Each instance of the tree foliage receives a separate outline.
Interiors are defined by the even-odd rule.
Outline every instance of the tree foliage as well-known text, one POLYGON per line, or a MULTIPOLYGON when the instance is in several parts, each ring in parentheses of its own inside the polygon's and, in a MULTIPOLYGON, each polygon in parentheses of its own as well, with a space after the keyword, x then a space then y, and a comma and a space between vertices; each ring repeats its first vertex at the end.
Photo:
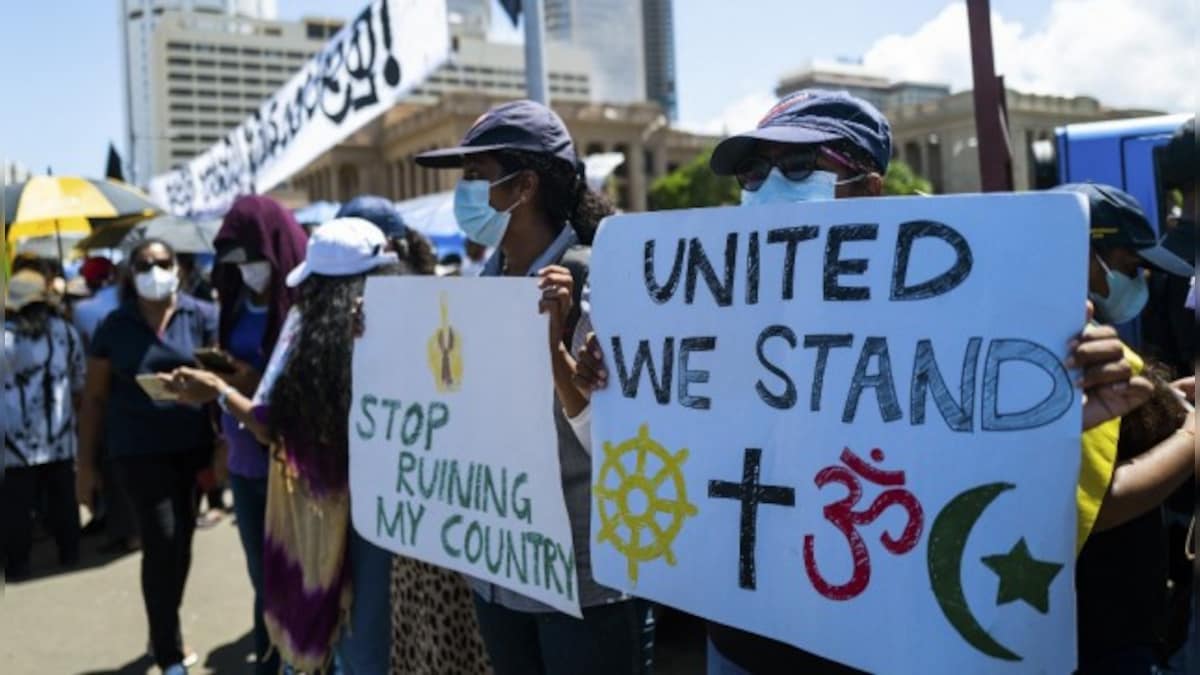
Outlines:
POLYGON ((711 149, 702 153, 687 164, 668 174, 654 181, 649 190, 648 199, 650 210, 657 210, 704 207, 737 204, 740 200, 740 188, 732 176, 716 176, 709 167, 709 161, 712 153, 711 149))

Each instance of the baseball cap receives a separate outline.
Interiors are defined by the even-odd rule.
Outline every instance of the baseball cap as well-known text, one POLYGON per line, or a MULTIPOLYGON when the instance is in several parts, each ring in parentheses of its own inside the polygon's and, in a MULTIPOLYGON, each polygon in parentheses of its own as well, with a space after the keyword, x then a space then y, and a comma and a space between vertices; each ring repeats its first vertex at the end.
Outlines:
POLYGON ((80 274, 87 283, 94 286, 101 284, 111 276, 115 268, 115 266, 109 258, 98 256, 94 256, 86 259, 83 263, 80 269, 80 274))
POLYGON ((433 168, 457 168, 462 166, 464 157, 468 155, 501 150, 519 150, 550 155, 566 161, 573 167, 579 167, 578 159, 573 142, 564 123, 554 111, 542 104, 527 99, 497 105, 481 115, 466 133, 458 146, 425 152, 414 157, 418 165, 433 168))
POLYGON ((871 157, 880 172, 886 172, 891 154, 891 134, 889 122, 873 105, 844 91, 805 89, 784 98, 768 111, 754 130, 726 138, 715 147, 710 162, 711 169, 718 175, 731 175, 758 141, 803 144, 819 144, 845 140, 871 157))
POLYGON ((1193 269, 1188 262, 1162 244, 1137 201, 1129 194, 1113 186, 1090 183, 1072 183, 1054 187, 1055 191, 1073 192, 1084 195, 1088 199, 1090 212, 1090 228, 1092 245, 1102 249, 1121 247, 1132 249, 1151 267, 1177 276, 1191 276, 1193 269))
POLYGON ((48 301, 49 296, 46 278, 41 274, 35 271, 27 269, 16 272, 9 280, 6 297, 6 307, 14 311, 19 311, 30 304, 48 301))
POLYGON ((349 276, 364 273, 385 264, 398 262, 397 254, 384 250, 387 242, 381 230, 369 221, 362 218, 350 217, 334 219, 318 227, 308 240, 306 260, 293 269, 286 277, 287 286, 296 287, 313 274, 325 276, 349 276))
POLYGON ((384 197, 373 195, 360 195, 343 204, 336 214, 336 218, 355 217, 365 219, 373 224, 389 239, 400 239, 406 236, 408 228, 401 215, 392 202, 384 197))

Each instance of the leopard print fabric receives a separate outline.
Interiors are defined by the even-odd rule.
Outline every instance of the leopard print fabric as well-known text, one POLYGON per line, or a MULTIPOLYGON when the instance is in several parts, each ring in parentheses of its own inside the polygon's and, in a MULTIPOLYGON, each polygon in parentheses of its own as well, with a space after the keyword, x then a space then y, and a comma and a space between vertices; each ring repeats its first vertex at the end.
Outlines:
POLYGON ((391 656, 391 674, 396 675, 492 675, 492 670, 477 623, 471 592, 463 579, 458 573, 402 556, 394 556, 392 565, 391 590, 393 634, 391 656))

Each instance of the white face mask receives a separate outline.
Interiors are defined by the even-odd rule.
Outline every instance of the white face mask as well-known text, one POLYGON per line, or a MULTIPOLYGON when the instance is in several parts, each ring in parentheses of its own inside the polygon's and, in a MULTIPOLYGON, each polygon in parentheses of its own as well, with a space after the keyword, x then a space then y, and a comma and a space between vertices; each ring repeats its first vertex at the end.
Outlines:
POLYGON ((262 294, 266 289, 271 279, 272 270, 271 265, 268 261, 257 261, 253 262, 239 264, 238 266, 243 282, 250 290, 256 294, 262 294))
POLYGON ((160 301, 169 297, 178 290, 179 282, 176 267, 164 269, 156 265, 148 271, 136 274, 134 278, 136 291, 141 298, 151 301, 160 301))
POLYGON ((1144 275, 1138 274, 1132 278, 1120 272, 1110 269, 1097 254, 1097 260, 1105 271, 1109 294, 1105 296, 1089 292, 1089 297, 1095 305, 1100 318, 1113 324, 1120 324, 1130 321, 1138 316, 1147 303, 1149 294, 1148 286, 1144 275))

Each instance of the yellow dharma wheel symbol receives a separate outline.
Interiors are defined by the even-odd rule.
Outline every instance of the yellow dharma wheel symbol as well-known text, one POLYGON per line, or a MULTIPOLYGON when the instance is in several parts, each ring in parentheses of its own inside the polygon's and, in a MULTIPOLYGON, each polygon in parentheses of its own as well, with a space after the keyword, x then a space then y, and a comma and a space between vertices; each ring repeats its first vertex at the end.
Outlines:
POLYGON ((605 441, 603 462, 593 489, 595 502, 601 524, 596 543, 609 543, 627 559, 629 579, 636 584, 639 564, 662 558, 671 566, 677 563, 671 545, 683 526, 685 517, 697 515, 697 507, 688 501, 682 467, 689 454, 686 448, 672 454, 650 436, 648 426, 643 423, 636 436, 616 445, 605 441))

